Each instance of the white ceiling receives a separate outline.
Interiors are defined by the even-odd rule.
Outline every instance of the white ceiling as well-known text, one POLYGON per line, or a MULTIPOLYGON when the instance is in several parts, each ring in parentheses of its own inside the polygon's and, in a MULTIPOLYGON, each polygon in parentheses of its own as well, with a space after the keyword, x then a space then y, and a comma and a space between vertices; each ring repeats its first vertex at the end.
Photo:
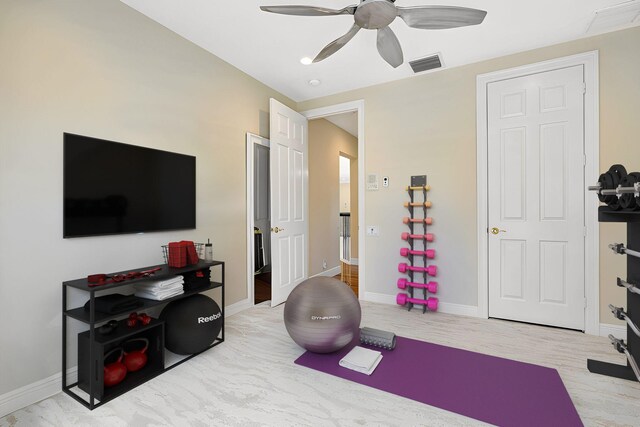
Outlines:
POLYGON ((354 112, 350 112, 329 116, 323 118, 327 120, 349 133, 353 136, 357 138, 358 134, 358 126, 357 111, 352 111, 354 112))
MULTIPOLYGON (((156 21, 226 61, 260 81, 298 102, 362 87, 414 76, 408 62, 440 51, 445 67, 449 68, 587 36, 587 30, 597 10, 626 2, 621 0, 417 0, 397 0, 396 5, 405 7, 429 4, 453 5, 487 10, 488 14, 482 25, 445 30, 423 30, 410 28, 397 18, 391 25, 403 48, 405 63, 396 69, 389 66, 376 51, 376 31, 361 30, 345 47, 324 61, 310 65, 303 65, 298 61, 305 56, 313 58, 326 44, 347 32, 353 22, 353 15, 317 17, 285 16, 260 11, 258 6, 297 4, 319 6, 338 9, 358 2, 358 0, 244 0, 236 1, 204 0, 120 0, 156 21), (312 79, 320 79, 321 85, 312 86, 307 83, 312 79)), ((622 27, 640 24, 637 18, 633 24, 618 25, 614 28, 598 28, 598 32, 608 31, 622 27)))

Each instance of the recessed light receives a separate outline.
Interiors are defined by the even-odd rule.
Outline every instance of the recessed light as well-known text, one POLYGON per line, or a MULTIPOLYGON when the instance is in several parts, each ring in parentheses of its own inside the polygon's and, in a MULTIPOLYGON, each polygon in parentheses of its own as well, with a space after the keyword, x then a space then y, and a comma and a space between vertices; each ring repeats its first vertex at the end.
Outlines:
POLYGON ((310 58, 308 57, 304 57, 300 59, 300 62, 304 65, 309 65, 314 61, 310 58))
POLYGON ((321 81, 317 79, 312 79, 308 81, 309 85, 313 86, 317 86, 320 85, 321 81))

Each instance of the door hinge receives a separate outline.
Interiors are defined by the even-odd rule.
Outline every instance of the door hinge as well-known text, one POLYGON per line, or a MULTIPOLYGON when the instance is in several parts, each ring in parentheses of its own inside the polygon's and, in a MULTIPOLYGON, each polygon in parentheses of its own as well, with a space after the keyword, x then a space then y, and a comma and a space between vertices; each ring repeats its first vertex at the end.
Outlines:
POLYGON ((587 228, 585 227, 583 227, 583 237, 587 237, 587 228))
POLYGON ((582 85, 582 93, 585 94, 586 94, 587 88, 586 83, 583 82, 582 85))
POLYGON ((586 166, 586 163, 587 159, 586 154, 583 154, 583 166, 586 166))
POLYGON ((587 300, 588 299, 584 298, 584 307, 586 310, 587 306, 587 300))

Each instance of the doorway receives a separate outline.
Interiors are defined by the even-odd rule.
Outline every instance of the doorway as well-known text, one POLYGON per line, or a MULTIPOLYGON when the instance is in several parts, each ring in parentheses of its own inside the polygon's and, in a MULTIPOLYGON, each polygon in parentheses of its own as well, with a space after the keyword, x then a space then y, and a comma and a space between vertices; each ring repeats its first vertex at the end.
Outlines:
POLYGON ((247 205, 252 207, 248 213, 251 217, 248 222, 252 228, 248 245, 252 250, 251 263, 252 267, 248 273, 252 281, 253 294, 252 303, 257 304, 271 300, 271 235, 270 230, 271 226, 270 213, 270 143, 267 139, 251 134, 247 134, 248 179, 252 181, 247 196, 251 198, 251 204, 247 205))
POLYGON ((597 51, 478 76, 478 235, 479 279, 478 302, 480 315, 582 330, 598 334, 598 252, 597 203, 586 203, 586 182, 596 181, 598 176, 597 61, 597 51))
POLYGON ((339 176, 338 178, 340 189, 339 193, 340 205, 339 209, 340 223, 340 235, 339 239, 340 253, 340 275, 333 276, 348 284, 357 297, 358 295, 358 273, 357 246, 357 212, 353 212, 351 201, 357 199, 358 192, 357 183, 357 160, 345 154, 341 153, 339 158, 340 164, 339 176))
MULTIPOLYGON (((355 112, 357 119, 357 156, 353 157, 358 159, 351 165, 357 165, 357 196, 351 200, 352 216, 357 217, 357 224, 364 222, 364 102, 359 100, 301 112, 302 116, 309 120, 338 115, 344 113, 355 112)), ((258 138, 266 141, 268 139, 247 133, 247 225, 247 298, 244 303, 250 306, 254 305, 255 290, 254 269, 254 249, 255 245, 253 207, 254 200, 253 163, 253 139, 258 138)), ((353 263, 364 264, 365 258, 365 250, 364 245, 358 245, 357 250, 351 254, 353 263)), ((358 296, 365 298, 365 284, 364 271, 360 270, 358 276, 358 296)), ((357 241, 364 241, 364 227, 356 226, 355 230, 352 225, 352 240, 356 235, 357 241)), ((271 125, 272 131, 277 128, 278 122, 271 125)), ((310 276, 306 267, 305 270, 305 278, 310 276)), ((272 258, 272 275, 274 268, 275 262, 272 258)), ((270 227, 274 229, 277 224, 272 222, 270 227)), ((303 258, 308 260, 307 253, 303 258)), ((273 279, 272 277, 272 293, 273 291, 273 279)), ((340 273, 339 268, 335 274, 340 273)), ((273 119, 273 107, 271 113, 273 119)))
MULTIPOLYGON (((357 213, 357 203, 351 203, 358 200, 357 178, 358 174, 358 130, 357 115, 354 111, 308 120, 309 160, 309 237, 311 244, 309 250, 309 277, 319 276, 336 277, 350 285, 350 276, 356 274, 357 264, 351 273, 351 266, 357 263, 358 244, 357 233, 358 222, 357 213)), ((352 288, 357 296, 357 288, 352 288)), ((356 284, 357 278, 352 281, 356 284)))
MULTIPOLYGON (((356 276, 344 281, 355 284, 351 287, 359 298, 365 298, 366 292, 365 270, 359 267, 365 264, 365 245, 358 242, 364 242, 364 235, 365 227, 358 226, 364 223, 364 170, 365 154, 364 145, 365 141, 364 126, 364 101, 359 100, 301 112, 311 122, 316 119, 326 119, 337 125, 348 125, 341 123, 341 119, 348 118, 350 133, 356 137, 357 143, 357 154, 351 156, 343 151, 341 154, 351 157, 350 166, 351 170, 350 177, 351 196, 350 201, 350 237, 351 241, 350 268, 351 274, 356 276)), ((342 268, 334 274, 343 281, 342 268)), ((335 210, 331 213, 335 216, 335 210)))

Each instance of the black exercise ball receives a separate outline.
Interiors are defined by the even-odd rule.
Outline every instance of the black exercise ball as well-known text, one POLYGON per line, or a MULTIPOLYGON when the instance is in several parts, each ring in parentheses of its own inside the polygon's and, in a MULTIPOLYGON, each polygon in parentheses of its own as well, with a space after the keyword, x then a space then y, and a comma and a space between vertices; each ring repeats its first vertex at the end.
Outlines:
POLYGON ((169 303, 161 312, 160 319, 165 321, 165 347, 173 353, 184 355, 196 353, 205 350, 218 336, 222 327, 222 316, 221 309, 214 300, 202 294, 198 294, 169 303))

